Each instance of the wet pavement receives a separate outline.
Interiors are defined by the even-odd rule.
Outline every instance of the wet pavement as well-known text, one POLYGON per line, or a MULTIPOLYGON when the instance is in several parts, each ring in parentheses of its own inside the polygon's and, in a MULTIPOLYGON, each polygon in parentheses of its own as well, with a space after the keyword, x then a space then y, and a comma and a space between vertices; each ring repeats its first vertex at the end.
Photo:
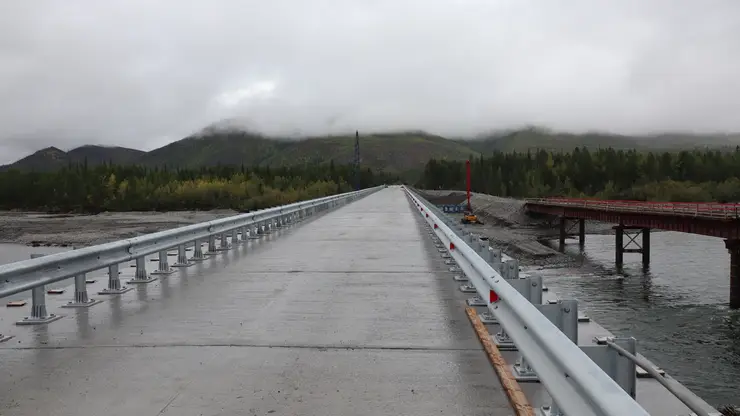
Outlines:
MULTIPOLYGON (((331 212, 256 240, 119 296, 105 297, 102 304, 79 310, 58 308, 71 296, 71 286, 64 295, 46 298, 51 312, 66 314, 65 318, 45 326, 19 327, 11 324, 28 313, 28 308, 6 309, 0 315, 0 333, 15 337, 0 345, 0 414, 7 415, 323 415, 505 415, 514 414, 464 312, 465 294, 461 294, 400 188, 391 187, 331 212)), ((106 285, 102 270, 88 289, 91 295, 106 285)), ((122 282, 134 275, 132 267, 122 267, 122 282)))

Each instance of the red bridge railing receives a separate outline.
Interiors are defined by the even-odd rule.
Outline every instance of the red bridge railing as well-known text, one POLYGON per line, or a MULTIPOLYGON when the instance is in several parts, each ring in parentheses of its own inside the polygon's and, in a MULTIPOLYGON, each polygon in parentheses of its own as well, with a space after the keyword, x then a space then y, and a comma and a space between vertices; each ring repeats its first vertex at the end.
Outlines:
POLYGON ((740 203, 700 203, 678 202, 658 202, 615 200, 583 199, 561 198, 537 198, 525 200, 527 204, 546 206, 553 206, 577 208, 613 212, 628 212, 658 214, 699 217, 722 219, 740 219, 740 203))

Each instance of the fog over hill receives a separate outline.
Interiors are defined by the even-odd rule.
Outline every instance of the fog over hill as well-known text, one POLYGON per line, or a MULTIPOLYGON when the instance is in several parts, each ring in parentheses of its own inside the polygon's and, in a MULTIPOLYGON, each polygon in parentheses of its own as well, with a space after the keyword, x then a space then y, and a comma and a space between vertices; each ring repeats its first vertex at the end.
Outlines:
POLYGON ((529 123, 569 132, 603 131, 631 136, 667 131, 712 133, 740 131, 740 78, 740 24, 740 1, 711 3, 683 0, 527 1, 430 0, 422 3, 410 0, 333 0, 268 2, 221 0, 183 5, 175 0, 100 2, 10 2, 0 8, 0 35, 6 41, 0 72, 0 163, 8 163, 51 145, 64 151, 86 144, 118 146, 149 151, 186 137, 217 120, 240 120, 240 126, 273 137, 299 137, 418 130, 449 138, 468 137, 488 130, 517 129, 529 123))

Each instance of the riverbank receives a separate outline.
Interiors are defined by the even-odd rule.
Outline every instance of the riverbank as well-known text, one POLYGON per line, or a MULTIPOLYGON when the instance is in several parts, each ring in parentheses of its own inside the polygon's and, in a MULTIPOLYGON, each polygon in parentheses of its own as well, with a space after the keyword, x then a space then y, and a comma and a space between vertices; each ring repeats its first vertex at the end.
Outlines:
MULTIPOLYGON (((523 265, 557 267, 573 266, 581 261, 579 258, 564 254, 541 243, 543 241, 557 239, 559 235, 559 225, 542 220, 533 219, 525 214, 524 209, 525 202, 521 200, 476 193, 471 193, 471 203, 474 212, 484 224, 469 226, 476 232, 489 238, 490 245, 500 249, 508 254, 517 258, 523 265)), ((612 224, 590 221, 586 221, 586 234, 613 234, 612 224)), ((426 196, 432 199, 442 197, 454 199, 453 196, 464 196, 464 192, 439 190, 441 191, 422 191, 426 196)), ((455 214, 454 218, 460 218, 462 214, 455 214)))
POLYGON ((34 212, 26 212, 4 211, 0 212, 0 243, 9 243, 33 246, 48 246, 59 247, 96 245, 196 223, 208 221, 237 214, 231 210, 214 210, 208 211, 147 212, 105 213, 93 215, 77 215, 71 214, 57 215, 34 212))

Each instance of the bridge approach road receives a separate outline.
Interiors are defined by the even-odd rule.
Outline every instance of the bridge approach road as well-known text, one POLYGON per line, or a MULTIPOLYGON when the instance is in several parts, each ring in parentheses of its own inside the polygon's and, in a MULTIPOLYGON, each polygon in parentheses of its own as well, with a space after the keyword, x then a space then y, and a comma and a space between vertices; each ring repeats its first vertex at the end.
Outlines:
MULTIPOLYGON (((0 322, 0 332, 15 334, 13 339, 0 345, 0 412, 4 415, 277 415, 508 415, 514 413, 466 317, 464 299, 431 242, 419 216, 411 208, 401 189, 393 186, 331 212, 234 248, 210 259, 122 295, 105 298, 105 302, 88 309, 63 310, 67 317, 47 325, 20 328, 11 324, 26 312, 7 308, 0 322)), ((105 277, 101 274, 89 290, 93 294, 104 287, 105 277)), ((56 312, 64 300, 48 296, 48 307, 56 312)), ((123 267, 123 282, 134 269, 123 267)))

